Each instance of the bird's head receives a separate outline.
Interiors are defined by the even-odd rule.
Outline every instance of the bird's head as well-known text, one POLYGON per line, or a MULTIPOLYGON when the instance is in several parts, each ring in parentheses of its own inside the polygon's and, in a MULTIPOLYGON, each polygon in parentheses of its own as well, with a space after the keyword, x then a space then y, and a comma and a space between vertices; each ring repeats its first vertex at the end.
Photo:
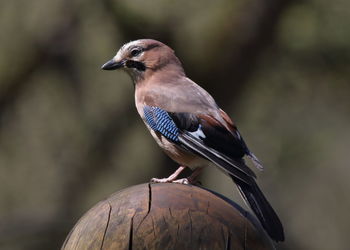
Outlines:
POLYGON ((102 69, 107 70, 114 70, 120 68, 126 70, 130 74, 136 84, 140 79, 144 79, 147 74, 149 75, 155 72, 163 69, 167 67, 174 68, 174 66, 178 68, 183 72, 181 64, 171 48, 164 44, 158 41, 150 39, 140 39, 124 44, 113 58, 102 66, 102 69))

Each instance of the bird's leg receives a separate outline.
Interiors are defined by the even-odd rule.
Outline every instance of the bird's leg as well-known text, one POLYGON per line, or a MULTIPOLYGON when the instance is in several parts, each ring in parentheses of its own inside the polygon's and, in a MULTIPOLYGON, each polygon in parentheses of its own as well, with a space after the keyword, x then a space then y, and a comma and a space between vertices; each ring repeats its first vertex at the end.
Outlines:
POLYGON ((191 184, 195 185, 198 184, 197 178, 202 171, 203 169, 203 167, 197 167, 189 177, 173 181, 174 183, 187 184, 191 184))
POLYGON ((153 178, 152 177, 151 182, 158 183, 162 183, 177 182, 175 181, 176 179, 186 167, 184 166, 180 166, 176 171, 167 178, 157 179, 159 178, 153 178))

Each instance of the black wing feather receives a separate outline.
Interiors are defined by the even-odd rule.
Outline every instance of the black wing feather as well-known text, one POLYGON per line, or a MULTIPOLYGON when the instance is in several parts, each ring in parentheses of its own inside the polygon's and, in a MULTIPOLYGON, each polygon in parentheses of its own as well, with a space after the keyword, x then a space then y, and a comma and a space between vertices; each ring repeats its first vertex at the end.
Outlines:
POLYGON ((194 137, 190 134, 185 132, 179 135, 179 142, 187 149, 214 163, 222 170, 227 174, 236 178, 249 185, 254 181, 253 177, 254 173, 247 167, 236 161, 229 159, 215 150, 208 147, 204 145, 198 139, 194 137))
POLYGON ((204 119, 188 113, 168 113, 172 118, 179 129, 179 141, 180 145, 205 158, 211 161, 232 178, 232 180, 236 183, 243 198, 249 205, 271 238, 277 241, 284 241, 284 232, 283 227, 277 215, 259 188, 254 179, 255 175, 245 164, 242 158, 245 154, 252 156, 243 139, 237 131, 233 133, 222 126, 213 126, 204 119), (201 128, 206 138, 200 138, 193 136, 192 132, 196 131, 201 128))

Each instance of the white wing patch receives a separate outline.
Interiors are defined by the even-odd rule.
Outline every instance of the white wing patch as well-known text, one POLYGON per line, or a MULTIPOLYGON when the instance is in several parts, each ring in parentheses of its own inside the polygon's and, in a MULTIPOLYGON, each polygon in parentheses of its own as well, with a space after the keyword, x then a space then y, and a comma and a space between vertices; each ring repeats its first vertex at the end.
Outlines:
POLYGON ((196 138, 201 140, 205 138, 206 138, 206 137, 202 130, 202 126, 200 124, 197 130, 193 132, 189 132, 189 134, 190 134, 196 138))

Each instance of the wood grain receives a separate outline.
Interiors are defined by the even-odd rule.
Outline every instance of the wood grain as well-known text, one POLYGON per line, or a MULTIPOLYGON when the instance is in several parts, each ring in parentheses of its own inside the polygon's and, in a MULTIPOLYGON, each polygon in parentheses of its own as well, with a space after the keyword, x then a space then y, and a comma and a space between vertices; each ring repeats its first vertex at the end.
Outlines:
POLYGON ((222 196, 209 190, 195 186, 169 183, 162 184, 142 184, 125 189, 115 193, 105 200, 100 202, 91 209, 80 219, 67 237, 62 249, 66 250, 79 249, 274 249, 273 243, 253 216, 233 202, 222 196))

